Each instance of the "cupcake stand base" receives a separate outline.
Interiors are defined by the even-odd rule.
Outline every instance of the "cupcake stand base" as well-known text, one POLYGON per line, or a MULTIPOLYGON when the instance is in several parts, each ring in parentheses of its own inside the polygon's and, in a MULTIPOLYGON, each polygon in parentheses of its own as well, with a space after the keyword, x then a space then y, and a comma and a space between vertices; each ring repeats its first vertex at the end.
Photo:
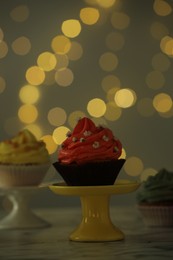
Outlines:
POLYGON ((135 191, 140 185, 138 182, 131 182, 127 180, 117 180, 114 185, 100 186, 68 186, 64 183, 57 183, 48 187, 56 194, 61 195, 76 196, 80 196, 82 212, 82 219, 80 225, 70 234, 69 239, 73 241, 86 242, 116 241, 124 239, 124 235, 122 231, 113 224, 110 217, 109 209, 109 205, 110 195, 123 194, 135 191))
POLYGON ((0 189, 0 195, 8 198, 12 205, 11 210, 1 221, 0 219, 0 229, 22 229, 37 228, 41 228, 50 226, 50 224, 36 215, 30 208, 29 206, 29 202, 31 198, 35 193, 40 192, 40 188, 44 188, 44 186, 37 186, 39 187, 33 186, 25 186, 21 187, 16 187, 0 189))

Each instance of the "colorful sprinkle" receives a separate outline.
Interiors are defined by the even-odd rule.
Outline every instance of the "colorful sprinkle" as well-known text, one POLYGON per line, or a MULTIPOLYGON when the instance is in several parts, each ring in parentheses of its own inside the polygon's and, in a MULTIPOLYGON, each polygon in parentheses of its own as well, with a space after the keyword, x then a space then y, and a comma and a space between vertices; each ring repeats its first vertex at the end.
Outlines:
POLYGON ((89 136, 93 133, 91 131, 87 131, 87 130, 83 133, 85 137, 86 136, 89 136))
POLYGON ((80 142, 84 142, 86 140, 84 138, 80 138, 80 142))
POLYGON ((72 136, 71 135, 71 132, 69 130, 66 135, 68 137, 72 136))
POLYGON ((92 146, 94 147, 92 148, 98 148, 100 146, 99 142, 95 141, 92 146))
POLYGON ((104 141, 109 141, 109 137, 105 135, 102 137, 104 141))
POLYGON ((76 136, 75 138, 74 136, 72 139, 73 142, 76 142, 77 140, 76 136))
POLYGON ((115 146, 114 149, 117 153, 119 151, 118 147, 115 146))

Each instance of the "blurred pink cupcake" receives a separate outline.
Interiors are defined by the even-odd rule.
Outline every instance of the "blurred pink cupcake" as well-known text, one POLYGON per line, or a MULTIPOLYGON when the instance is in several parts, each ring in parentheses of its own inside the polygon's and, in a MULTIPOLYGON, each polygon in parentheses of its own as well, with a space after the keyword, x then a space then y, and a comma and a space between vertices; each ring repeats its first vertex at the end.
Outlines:
POLYGON ((122 145, 120 141, 115 137, 110 129, 99 126, 98 127, 93 123, 91 119, 85 117, 80 119, 72 132, 68 136, 66 140, 62 144, 62 146, 58 153, 58 161, 53 164, 57 171, 65 181, 67 185, 80 186, 107 185, 113 185, 126 159, 120 159, 122 151, 122 145))
POLYGON ((145 181, 141 187, 141 188, 137 195, 138 208, 145 223, 148 226, 168 227, 173 226, 173 172, 170 172, 165 169, 161 169, 155 176, 151 176, 145 181))
POLYGON ((50 157, 47 150, 44 141, 38 141, 32 133, 29 130, 25 129, 17 134, 18 135, 11 139, 0 142, 0 187, 26 186, 32 186, 39 185, 45 176, 50 166, 50 157))

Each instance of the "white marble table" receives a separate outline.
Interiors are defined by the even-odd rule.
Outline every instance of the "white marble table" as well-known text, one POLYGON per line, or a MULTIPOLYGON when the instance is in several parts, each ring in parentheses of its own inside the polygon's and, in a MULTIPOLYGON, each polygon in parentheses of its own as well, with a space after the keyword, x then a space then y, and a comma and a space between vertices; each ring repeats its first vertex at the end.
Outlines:
POLYGON ((76 227, 80 223, 81 217, 81 208, 66 208, 58 207, 50 209, 42 209, 34 210, 35 213, 43 219, 49 222, 52 226, 43 228, 35 229, 9 230, 0 230, 0 259, 3 260, 12 259, 19 260, 32 259, 39 260, 44 259, 48 260, 52 259, 63 260, 69 259, 73 260, 84 259, 93 260, 97 259, 102 260, 127 260, 136 259, 161 260, 172 259, 173 255, 173 229, 149 228, 145 227, 135 206, 128 207, 111 207, 110 212, 111 218, 114 224, 120 228, 125 233, 125 240, 122 241, 89 243, 87 242, 73 242, 68 239, 69 235, 76 227))

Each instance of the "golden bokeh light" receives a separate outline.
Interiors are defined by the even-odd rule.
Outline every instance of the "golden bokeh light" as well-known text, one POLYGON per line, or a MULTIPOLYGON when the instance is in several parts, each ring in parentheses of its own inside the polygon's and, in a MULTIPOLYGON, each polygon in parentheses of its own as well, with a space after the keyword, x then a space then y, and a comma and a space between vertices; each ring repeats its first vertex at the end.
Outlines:
POLYGON ((64 126, 61 126, 57 128, 53 131, 53 136, 52 134, 53 139, 56 144, 61 145, 63 141, 67 138, 67 134, 70 130, 70 129, 64 126))
POLYGON ((81 30, 81 25, 79 21, 75 19, 70 19, 68 20, 67 20, 63 22, 61 27, 62 31, 64 34, 66 36, 70 38, 74 38, 78 36, 80 34, 81 30))
POLYGON ((54 52, 58 54, 64 54, 68 53, 69 49, 70 51, 71 46, 71 42, 66 36, 62 35, 58 35, 52 39, 51 46, 54 52))
POLYGON ((98 10, 98 9, 90 7, 84 7, 86 8, 82 8, 80 11, 80 15, 79 13, 80 18, 83 23, 88 25, 92 25, 96 23, 97 23, 98 20, 100 16, 100 14, 98 10))
POLYGON ((40 93, 37 87, 35 86, 29 85, 25 85, 20 89, 19 93, 19 97, 22 102, 26 104, 33 104, 37 102, 40 96, 40 93))
POLYGON ((149 117, 153 116, 153 115, 155 112, 155 110, 153 106, 153 100, 150 98, 149 98, 145 97, 147 98, 142 98, 142 99, 138 101, 137 106, 137 110, 139 113, 141 115, 145 117, 149 117))
POLYGON ((10 15, 11 17, 14 21, 19 22, 23 22, 28 19, 29 15, 29 9, 27 5, 20 5, 16 7, 10 12, 10 15))
POLYGON ((67 54, 67 55, 70 60, 75 60, 73 61, 80 59, 82 57, 83 53, 83 49, 80 43, 73 41, 71 43, 71 47, 68 53, 67 54))
POLYGON ((86 116, 84 112, 78 110, 76 111, 71 112, 68 118, 68 122, 71 128, 72 128, 73 130, 76 125, 79 119, 85 117, 86 116))
POLYGON ((152 168, 148 168, 144 169, 140 176, 140 180, 143 182, 147 180, 149 178, 147 177, 154 176, 157 174, 157 170, 156 170, 152 168))
POLYGON ((109 49, 113 51, 118 51, 122 49, 125 43, 125 41, 124 37, 121 33, 117 32, 112 32, 108 34, 106 38, 106 44, 109 49))
POLYGON ((160 22, 153 22, 151 25, 150 30, 150 34, 151 32, 152 37, 158 40, 161 40, 164 36, 168 35, 169 31, 165 24, 164 24, 160 22))
POLYGON ((115 4, 117 0, 96 0, 96 1, 100 7, 106 8, 110 8, 111 7, 115 4))
POLYGON ((162 51, 163 52, 167 55, 172 57, 173 55, 173 38, 167 35, 168 36, 163 37, 160 42, 160 47, 162 51))
POLYGON ((45 73, 42 68, 41 68, 37 66, 33 66, 29 68, 28 68, 26 72, 26 80, 27 80, 29 84, 37 86, 42 84, 44 82, 45 78, 45 73))
POLYGON ((105 71, 109 71, 107 72, 115 70, 118 65, 118 58, 115 54, 110 52, 105 52, 107 53, 102 54, 99 60, 99 64, 101 68, 105 71))
POLYGON ((4 36, 3 30, 0 28, 0 42, 3 40, 4 36))
POLYGON ((127 174, 131 176, 138 176, 142 173, 143 169, 144 168, 143 163, 141 159, 135 156, 132 156, 128 158, 127 157, 126 162, 124 166, 124 169, 127 174))
POLYGON ((0 76, 0 94, 5 90, 6 86, 6 82, 4 78, 0 76))
POLYGON ((127 108, 133 106, 136 101, 136 94, 132 89, 126 88, 125 88, 118 90, 115 94, 114 100, 115 100, 116 105, 122 108, 127 108))
POLYGON ((2 40, 1 42, 0 40, 0 59, 3 58, 7 55, 8 51, 8 47, 6 42, 2 40))
POLYGON ((93 98, 95 99, 90 100, 87 105, 87 110, 90 115, 97 118, 98 117, 100 117, 104 115, 106 111, 106 106, 105 102, 101 99, 97 98, 93 98))
POLYGON ((56 70, 55 76, 55 80, 57 84, 63 87, 66 87, 71 85, 73 81, 74 77, 73 72, 68 68, 63 68, 65 69, 61 69, 57 71, 56 70))
POLYGON ((21 106, 18 111, 18 116, 21 122, 22 122, 26 124, 34 123, 36 120, 38 116, 38 112, 37 108, 33 105, 27 104, 25 104, 21 106))
POLYGON ((165 78, 162 72, 155 70, 153 71, 152 71, 149 73, 148 74, 146 77, 146 84, 147 84, 149 88, 154 89, 159 89, 163 87, 165 83, 165 78))
POLYGON ((102 80, 101 84, 103 89, 104 89, 105 92, 107 92, 111 89, 115 87, 118 88, 122 85, 121 84, 120 80, 117 76, 113 75, 109 75, 105 76, 102 80))
POLYGON ((164 93, 160 93, 156 95, 155 96, 153 100, 153 105, 156 110, 161 113, 165 113, 169 111, 172 108, 173 104, 171 97, 168 94, 164 93))
POLYGON ((173 105, 170 110, 166 112, 162 113, 159 113, 160 116, 164 118, 169 118, 173 117, 173 105))
POLYGON ((58 146, 55 142, 52 136, 50 135, 45 135, 43 136, 39 139, 43 140, 46 145, 46 147, 48 151, 49 154, 53 154, 57 149, 58 146))
POLYGON ((57 60, 54 54, 50 52, 44 52, 42 53, 38 56, 37 61, 38 66, 44 70, 45 71, 49 71, 53 70, 56 66, 57 62, 57 60))
POLYGON ((69 63, 69 59, 67 55, 68 54, 56 54, 57 63, 55 67, 55 70, 63 69, 67 67, 68 67, 69 63))
POLYGON ((49 123, 54 126, 60 126, 64 124, 65 124, 67 117, 65 110, 60 107, 57 107, 50 109, 48 113, 48 117, 47 115, 49 123))
POLYGON ((12 48, 15 54, 16 53, 18 55, 24 55, 28 54, 31 48, 31 44, 29 39, 26 37, 22 36, 18 38, 12 42, 12 48))
POLYGON ((152 59, 152 65, 155 70, 162 71, 167 71, 169 68, 171 64, 171 63, 167 56, 164 54, 160 52, 160 53, 155 54, 152 59))
POLYGON ((163 0, 155 0, 154 3, 153 8, 156 14, 160 16, 166 16, 170 14, 171 14, 172 10, 172 9, 171 5, 167 2, 163 0))
POLYGON ((122 12, 113 12, 111 16, 111 23, 113 27, 120 30, 124 30, 125 29, 129 26, 130 22, 130 17, 126 14, 122 12))
POLYGON ((115 102, 108 102, 106 105, 106 111, 104 115, 105 118, 110 121, 115 121, 119 119, 122 113, 122 111, 120 107, 116 106, 115 102))

